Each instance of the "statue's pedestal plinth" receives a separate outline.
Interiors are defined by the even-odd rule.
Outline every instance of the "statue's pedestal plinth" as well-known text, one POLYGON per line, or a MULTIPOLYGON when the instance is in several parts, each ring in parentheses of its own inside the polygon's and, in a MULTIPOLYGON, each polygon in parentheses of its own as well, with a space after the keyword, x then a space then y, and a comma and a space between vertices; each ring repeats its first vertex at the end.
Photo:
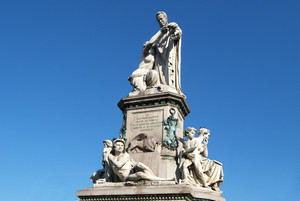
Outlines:
POLYGON ((185 96, 169 92, 160 92, 162 93, 147 94, 136 96, 131 96, 121 99, 118 105, 124 115, 124 120, 122 128, 124 136, 122 136, 127 138, 126 147, 131 159, 137 162, 141 162, 150 168, 157 177, 160 177, 159 181, 150 181, 142 180, 138 181, 116 182, 105 182, 105 180, 97 180, 93 187, 78 191, 77 194, 81 201, 124 201, 139 200, 143 201, 150 200, 179 201, 226 201, 218 192, 214 191, 210 188, 204 188, 183 184, 178 184, 180 176, 178 172, 178 155, 182 148, 181 142, 179 146, 173 150, 164 145, 165 140, 170 133, 166 128, 167 126, 177 128, 171 131, 176 133, 176 138, 183 137, 184 118, 189 114, 190 110, 185 100, 185 96), (175 121, 177 126, 173 125, 175 121))
POLYGON ((225 199, 218 194, 208 189, 191 187, 183 184, 177 184, 162 185, 158 183, 153 183, 150 185, 128 186, 121 186, 120 187, 121 183, 114 186, 102 186, 90 188, 86 188, 83 190, 77 191, 77 195, 80 199, 80 201, 123 201, 140 200, 144 201, 149 200, 180 201, 225 201, 225 199))
POLYGON ((163 178, 177 178, 176 174, 177 162, 175 157, 177 156, 182 147, 178 141, 178 148, 171 150, 163 144, 167 136, 166 124, 164 123, 171 115, 170 111, 173 111, 175 119, 178 119, 178 126, 176 129, 176 137, 183 137, 183 125, 185 116, 190 112, 190 110, 183 95, 181 95, 169 92, 159 92, 161 93, 148 94, 136 96, 132 96, 121 99, 118 105, 125 116, 123 126, 125 125, 127 141, 126 143, 127 151, 132 159, 137 162, 142 162, 150 168, 156 176, 163 178))

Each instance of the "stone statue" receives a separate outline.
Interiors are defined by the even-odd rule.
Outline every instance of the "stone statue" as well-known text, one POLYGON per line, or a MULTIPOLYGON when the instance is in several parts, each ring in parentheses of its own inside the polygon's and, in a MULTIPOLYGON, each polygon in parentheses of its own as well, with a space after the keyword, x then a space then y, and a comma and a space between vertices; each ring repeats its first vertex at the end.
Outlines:
POLYGON ((109 178, 111 174, 109 167, 109 164, 108 157, 112 150, 113 144, 111 140, 104 140, 103 143, 104 143, 104 147, 102 155, 103 157, 102 163, 104 172, 103 174, 104 174, 103 176, 105 180, 105 181, 110 179, 109 178))
POLYGON ((130 158, 129 154, 125 152, 125 140, 119 138, 113 141, 113 149, 112 153, 109 154, 108 158, 110 167, 113 173, 112 181, 114 182, 119 181, 130 181, 145 180, 156 181, 173 180, 175 179, 160 178, 154 175, 154 173, 145 165, 143 163, 135 162, 130 158))
POLYGON ((193 165, 193 169, 194 177, 195 175, 194 180, 199 180, 199 184, 203 186, 203 187, 207 187, 206 181, 205 180, 202 166, 201 162, 202 156, 200 155, 201 149, 201 139, 199 138, 195 138, 195 135, 197 131, 195 128, 189 127, 185 130, 184 134, 187 138, 187 141, 185 141, 181 138, 180 140, 183 144, 183 149, 180 154, 180 163, 179 168, 182 172, 182 183, 186 183, 189 178, 189 167, 193 165))
POLYGON ((210 133, 208 129, 201 127, 198 131, 199 137, 195 139, 195 135, 197 131, 195 128, 189 127, 185 130, 184 134, 187 138, 186 142, 183 138, 178 139, 183 145, 183 149, 178 156, 180 161, 179 168, 182 174, 182 178, 181 183, 185 183, 195 185, 199 185, 206 188, 208 187, 217 192, 220 193, 219 187, 223 180, 223 170, 221 162, 211 160, 206 158, 208 154, 207 146, 210 133))
POLYGON ((156 18, 161 28, 151 39, 144 44, 144 48, 141 56, 139 64, 138 69, 134 71, 128 79, 133 87, 134 87, 133 91, 128 95, 131 96, 138 95, 140 91, 144 91, 148 88, 153 88, 157 87, 161 90, 170 91, 182 94, 180 75, 181 67, 181 40, 182 32, 179 26, 175 22, 169 23, 167 21, 167 14, 163 12, 159 12, 156 14, 156 18))
POLYGON ((110 172, 108 157, 112 150, 112 148, 113 144, 111 140, 104 140, 103 142, 104 146, 102 154, 102 164, 103 168, 93 173, 93 174, 90 178, 90 180, 94 183, 96 183, 98 181, 104 182, 109 181, 110 181, 111 171, 110 172))
POLYGON ((138 66, 127 79, 133 87, 133 91, 119 101, 118 106, 121 110, 123 115, 123 121, 118 136, 112 140, 103 140, 104 146, 102 154, 103 158, 102 162, 103 168, 95 172, 90 178, 94 184, 92 188, 86 188, 77 194, 80 200, 166 200, 199 200, 226 201, 221 196, 222 191, 218 188, 223 181, 223 167, 221 162, 208 159, 208 143, 211 131, 202 127, 198 130, 192 126, 183 131, 185 118, 191 112, 181 88, 181 47, 182 29, 174 22, 169 23, 165 12, 157 12, 156 19, 160 28, 144 45, 138 66))

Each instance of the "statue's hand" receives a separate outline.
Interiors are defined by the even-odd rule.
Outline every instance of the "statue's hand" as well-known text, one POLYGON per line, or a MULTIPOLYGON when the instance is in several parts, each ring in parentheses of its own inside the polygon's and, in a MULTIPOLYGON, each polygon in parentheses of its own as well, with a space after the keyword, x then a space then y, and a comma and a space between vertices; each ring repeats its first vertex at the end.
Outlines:
POLYGON ((171 39, 174 40, 179 40, 180 38, 180 34, 175 32, 175 33, 171 35, 171 39))
POLYGON ((167 32, 168 31, 168 27, 167 26, 163 26, 161 29, 161 31, 163 34, 167 32))
POLYGON ((172 22, 167 25, 169 28, 173 28, 174 29, 178 27, 178 24, 174 22, 172 22))

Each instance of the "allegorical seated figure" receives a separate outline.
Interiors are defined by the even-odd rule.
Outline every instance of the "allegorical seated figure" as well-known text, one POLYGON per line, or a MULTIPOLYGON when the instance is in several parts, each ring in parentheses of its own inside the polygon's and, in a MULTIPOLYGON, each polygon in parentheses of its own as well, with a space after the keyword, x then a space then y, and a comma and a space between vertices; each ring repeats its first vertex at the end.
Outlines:
POLYGON ((135 162, 130 158, 129 154, 125 152, 125 141, 122 139, 117 138, 119 139, 114 140, 113 145, 113 149, 109 155, 108 156, 108 160, 109 168, 108 172, 110 173, 109 177, 105 176, 103 177, 108 178, 110 178, 106 181, 111 182, 119 182, 143 180, 150 180, 152 181, 157 180, 161 181, 166 180, 173 180, 175 179, 161 178, 160 178, 154 175, 154 174, 150 169, 150 168, 145 165, 144 164, 139 162, 135 162))
POLYGON ((198 132, 199 136, 198 138, 194 138, 197 131, 194 127, 189 127, 185 130, 184 134, 187 138, 186 142, 182 137, 180 140, 183 144, 183 150, 180 152, 179 157, 180 161, 179 168, 182 174, 181 183, 185 183, 195 185, 199 185, 202 187, 208 187, 215 191, 220 192, 219 187, 223 180, 223 169, 221 163, 213 160, 207 159, 208 151, 207 146, 210 133, 208 129, 204 128, 200 128, 198 132))
POLYGON ((172 87, 176 90, 181 93, 180 78, 180 65, 181 63, 180 59, 181 39, 182 32, 179 26, 173 22, 168 24, 166 12, 159 12, 156 14, 156 18, 161 28, 149 41, 145 42, 143 51, 140 60, 139 64, 138 69, 134 71, 128 79, 134 88, 130 95, 136 95, 140 92, 146 90, 146 88, 156 87, 164 85, 167 85, 172 87))
POLYGON ((93 174, 90 178, 90 180, 94 183, 96 183, 98 181, 105 182, 110 180, 110 176, 111 174, 108 161, 108 157, 112 149, 113 145, 113 144, 111 140, 104 140, 103 143, 104 146, 102 154, 102 162, 103 168, 93 173, 93 174))

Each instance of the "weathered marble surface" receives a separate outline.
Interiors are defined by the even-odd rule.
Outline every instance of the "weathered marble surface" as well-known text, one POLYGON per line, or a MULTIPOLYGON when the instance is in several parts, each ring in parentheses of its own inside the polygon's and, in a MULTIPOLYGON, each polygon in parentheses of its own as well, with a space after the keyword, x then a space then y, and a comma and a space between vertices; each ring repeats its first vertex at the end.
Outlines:
MULTIPOLYGON (((125 152, 125 141, 122 139, 116 139, 113 144, 113 149, 111 145, 113 143, 109 140, 104 141, 105 146, 103 152, 103 162, 102 160, 103 169, 94 173, 91 179, 95 184, 102 184, 106 182, 114 182, 137 181, 143 180, 162 181, 175 181, 180 184, 196 186, 214 191, 221 194, 222 192, 219 187, 223 181, 224 174, 222 164, 218 161, 207 159, 208 153, 207 145, 210 134, 210 130, 202 127, 198 130, 199 137, 195 137, 197 131, 194 127, 189 127, 185 130, 184 135, 187 139, 186 141, 182 136, 176 137, 182 144, 181 150, 177 156, 178 151, 172 152, 162 148, 160 143, 156 144, 156 142, 163 142, 163 138, 149 138, 151 143, 154 139, 154 144, 149 145, 149 142, 145 141, 147 134, 144 133, 143 138, 138 138, 141 140, 131 140, 131 136, 129 136, 128 150, 132 149, 130 155, 125 152), (134 158, 138 163, 131 159, 134 158), (147 163, 141 163, 140 161, 147 163)), ((144 111, 141 114, 148 114, 141 119, 142 124, 134 125, 140 129, 157 131, 157 128, 151 130, 151 125, 148 121, 153 122, 157 118, 157 114, 150 116, 156 118, 149 118, 149 114, 144 111), (143 125, 149 125, 144 127, 143 125)), ((172 107, 174 116, 175 110, 172 107)))
POLYGON ((126 116, 126 134, 127 140, 126 145, 128 148, 128 152, 135 161, 139 161, 147 165, 158 177, 169 178, 178 177, 177 163, 175 154, 181 150, 181 145, 179 142, 179 146, 176 150, 171 150, 164 146, 163 141, 167 138, 168 132, 164 123, 170 116, 170 108, 175 110, 174 118, 178 119, 178 128, 176 128, 176 135, 183 138, 183 121, 185 117, 189 112, 189 109, 183 96, 177 94, 164 92, 165 93, 123 98, 118 105, 126 116))
POLYGON ((138 69, 133 72, 129 79, 130 83, 134 88, 128 97, 122 99, 118 104, 123 114, 123 121, 118 138, 103 141, 104 145, 102 164, 103 168, 97 171, 92 175, 91 179, 95 187, 76 192, 81 201, 120 200, 169 200, 226 201, 221 197, 222 191, 218 188, 223 181, 223 167, 221 162, 208 159, 208 142, 211 130, 201 127, 198 131, 192 127, 188 127, 184 132, 184 119, 190 112, 180 85, 180 56, 182 31, 176 23, 167 23, 167 15, 163 12, 158 12, 156 18, 161 28, 150 40, 145 42, 138 69))
POLYGON ((223 177, 224 177, 222 165, 220 162, 211 160, 207 158, 208 154, 207 144, 210 134, 210 130, 202 127, 198 130, 199 137, 196 138, 195 135, 198 131, 192 127, 188 127, 184 133, 188 140, 180 139, 183 145, 183 149, 179 154, 179 168, 182 173, 180 183, 182 183, 201 186, 201 187, 210 188, 215 191, 222 193, 219 189, 220 184, 223 182, 223 177))
MULTIPOLYGON (((156 176, 149 167, 144 164, 140 162, 135 162, 125 150, 125 141, 119 138, 113 141, 113 149, 109 148, 109 153, 106 151, 108 148, 105 147, 103 153, 105 153, 104 163, 104 167, 102 172, 98 172, 94 173, 91 179, 94 183, 109 182, 114 182, 137 181, 141 180, 158 181, 175 181, 175 178, 161 178, 156 176), (102 175, 96 175, 100 173, 102 175)), ((110 140, 105 140, 108 141, 110 140)))
POLYGON ((181 41, 182 31, 178 25, 173 22, 168 24, 166 12, 159 12, 156 14, 156 18, 161 29, 148 41, 144 43, 144 48, 141 55, 139 64, 138 69, 136 69, 128 79, 133 87, 134 87, 133 91, 128 95, 130 96, 140 95, 140 92, 147 91, 148 94, 155 93, 162 91, 167 91, 182 94, 181 83, 181 41))
POLYGON ((225 198, 221 197, 219 193, 206 188, 198 188, 190 186, 180 184, 156 183, 152 182, 147 185, 147 181, 144 185, 140 185, 126 186, 124 182, 122 186, 99 186, 91 188, 86 188, 83 190, 77 191, 77 195, 81 201, 116 200, 165 200, 172 201, 176 200, 187 201, 194 200, 201 201, 205 200, 220 201, 225 201, 225 198))

